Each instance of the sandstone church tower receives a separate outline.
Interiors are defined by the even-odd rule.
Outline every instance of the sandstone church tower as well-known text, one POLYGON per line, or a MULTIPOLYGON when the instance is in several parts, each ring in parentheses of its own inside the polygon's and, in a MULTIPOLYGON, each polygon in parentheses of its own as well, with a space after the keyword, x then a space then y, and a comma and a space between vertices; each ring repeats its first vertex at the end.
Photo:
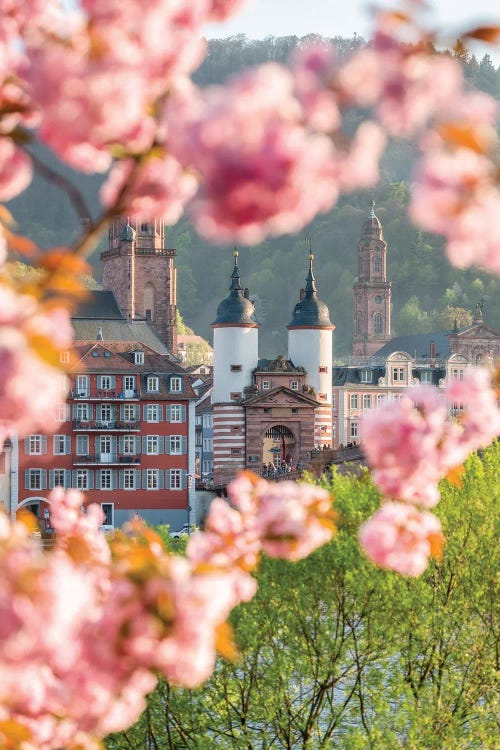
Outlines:
POLYGON ((130 320, 138 319, 147 320, 172 354, 177 355, 176 298, 176 270, 174 266, 175 249, 166 249, 165 244, 165 222, 158 220, 146 223, 132 222, 125 218, 118 218, 111 224, 109 231, 109 249, 100 254, 104 265, 103 274, 103 289, 113 291, 122 314, 130 320))
POLYGON ((368 357, 372 355, 391 339, 391 282, 387 281, 387 244, 384 240, 381 223, 374 213, 375 204, 372 200, 371 210, 368 218, 364 225, 361 238, 358 244, 358 278, 353 287, 355 308, 353 348, 353 356, 368 357))

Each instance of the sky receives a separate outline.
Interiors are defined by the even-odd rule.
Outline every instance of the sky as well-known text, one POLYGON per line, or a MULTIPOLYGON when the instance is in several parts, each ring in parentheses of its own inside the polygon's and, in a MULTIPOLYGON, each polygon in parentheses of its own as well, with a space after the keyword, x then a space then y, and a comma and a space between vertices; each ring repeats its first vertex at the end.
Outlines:
MULTIPOLYGON (((236 15, 223 24, 215 24, 207 28, 206 33, 209 38, 220 38, 242 33, 251 38, 264 38, 268 36, 279 36, 296 35, 300 37, 312 33, 319 33, 330 38, 337 35, 351 37, 355 32, 365 38, 369 36, 370 25, 369 4, 364 0, 247 0, 245 7, 236 15)), ((455 38, 457 30, 488 22, 500 23, 500 0, 435 0, 431 4, 433 11, 429 16, 432 20, 433 25, 446 27, 455 38)), ((488 51, 499 65, 500 63, 500 50, 481 45, 476 52, 481 56, 488 51)), ((380 0, 376 4, 394 7, 398 5, 397 0, 380 0)))

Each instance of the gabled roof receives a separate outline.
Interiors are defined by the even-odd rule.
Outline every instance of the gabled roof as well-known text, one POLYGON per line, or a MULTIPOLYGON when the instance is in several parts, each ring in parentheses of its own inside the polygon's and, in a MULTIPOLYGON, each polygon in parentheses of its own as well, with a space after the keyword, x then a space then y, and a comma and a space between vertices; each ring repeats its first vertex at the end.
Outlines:
POLYGON ((322 403, 312 396, 292 390, 284 386, 280 386, 265 392, 262 391, 241 401, 241 404, 246 407, 248 406, 267 405, 277 394, 282 393, 299 404, 317 407, 322 403))
POLYGON ((268 359, 259 359, 256 367, 254 371, 256 373, 264 372, 283 373, 287 374, 294 373, 304 374, 305 371, 303 367, 296 367, 291 360, 285 358, 281 355, 277 355, 279 356, 272 360, 268 359))
POLYGON ((500 331, 495 329, 481 321, 479 322, 475 322, 465 328, 462 329, 453 333, 453 335, 462 338, 478 338, 482 336, 489 338, 500 338, 500 331))
POLYGON ((87 372, 124 372, 143 373, 147 371, 158 373, 175 373, 184 374, 184 369, 174 360, 139 341, 80 341, 76 340, 73 349, 78 361, 72 369, 78 371, 83 369, 87 372), (136 365, 134 359, 134 351, 142 351, 144 355, 144 364, 136 365))

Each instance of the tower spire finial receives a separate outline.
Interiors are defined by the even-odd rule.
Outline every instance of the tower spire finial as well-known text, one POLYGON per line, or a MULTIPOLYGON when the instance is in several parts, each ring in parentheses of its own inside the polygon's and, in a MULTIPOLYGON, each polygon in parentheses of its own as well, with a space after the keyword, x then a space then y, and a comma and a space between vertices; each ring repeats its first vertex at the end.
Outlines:
POLYGON ((235 247, 233 252, 234 262, 233 270, 231 276, 231 280, 230 291, 241 291, 240 274, 238 264, 238 258, 239 254, 237 248, 235 247))
POLYGON ((375 215, 374 208, 375 210, 375 200, 372 198, 370 205, 371 206, 370 211, 369 218, 376 218, 375 215))

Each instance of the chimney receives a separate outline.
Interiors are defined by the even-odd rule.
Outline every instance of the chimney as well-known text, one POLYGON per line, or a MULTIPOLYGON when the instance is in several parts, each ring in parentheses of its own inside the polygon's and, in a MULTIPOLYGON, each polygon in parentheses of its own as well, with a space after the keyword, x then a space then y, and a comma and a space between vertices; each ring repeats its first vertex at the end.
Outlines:
POLYGON ((435 342, 433 341, 431 341, 429 347, 429 357, 432 359, 434 359, 436 355, 435 346, 435 342))

